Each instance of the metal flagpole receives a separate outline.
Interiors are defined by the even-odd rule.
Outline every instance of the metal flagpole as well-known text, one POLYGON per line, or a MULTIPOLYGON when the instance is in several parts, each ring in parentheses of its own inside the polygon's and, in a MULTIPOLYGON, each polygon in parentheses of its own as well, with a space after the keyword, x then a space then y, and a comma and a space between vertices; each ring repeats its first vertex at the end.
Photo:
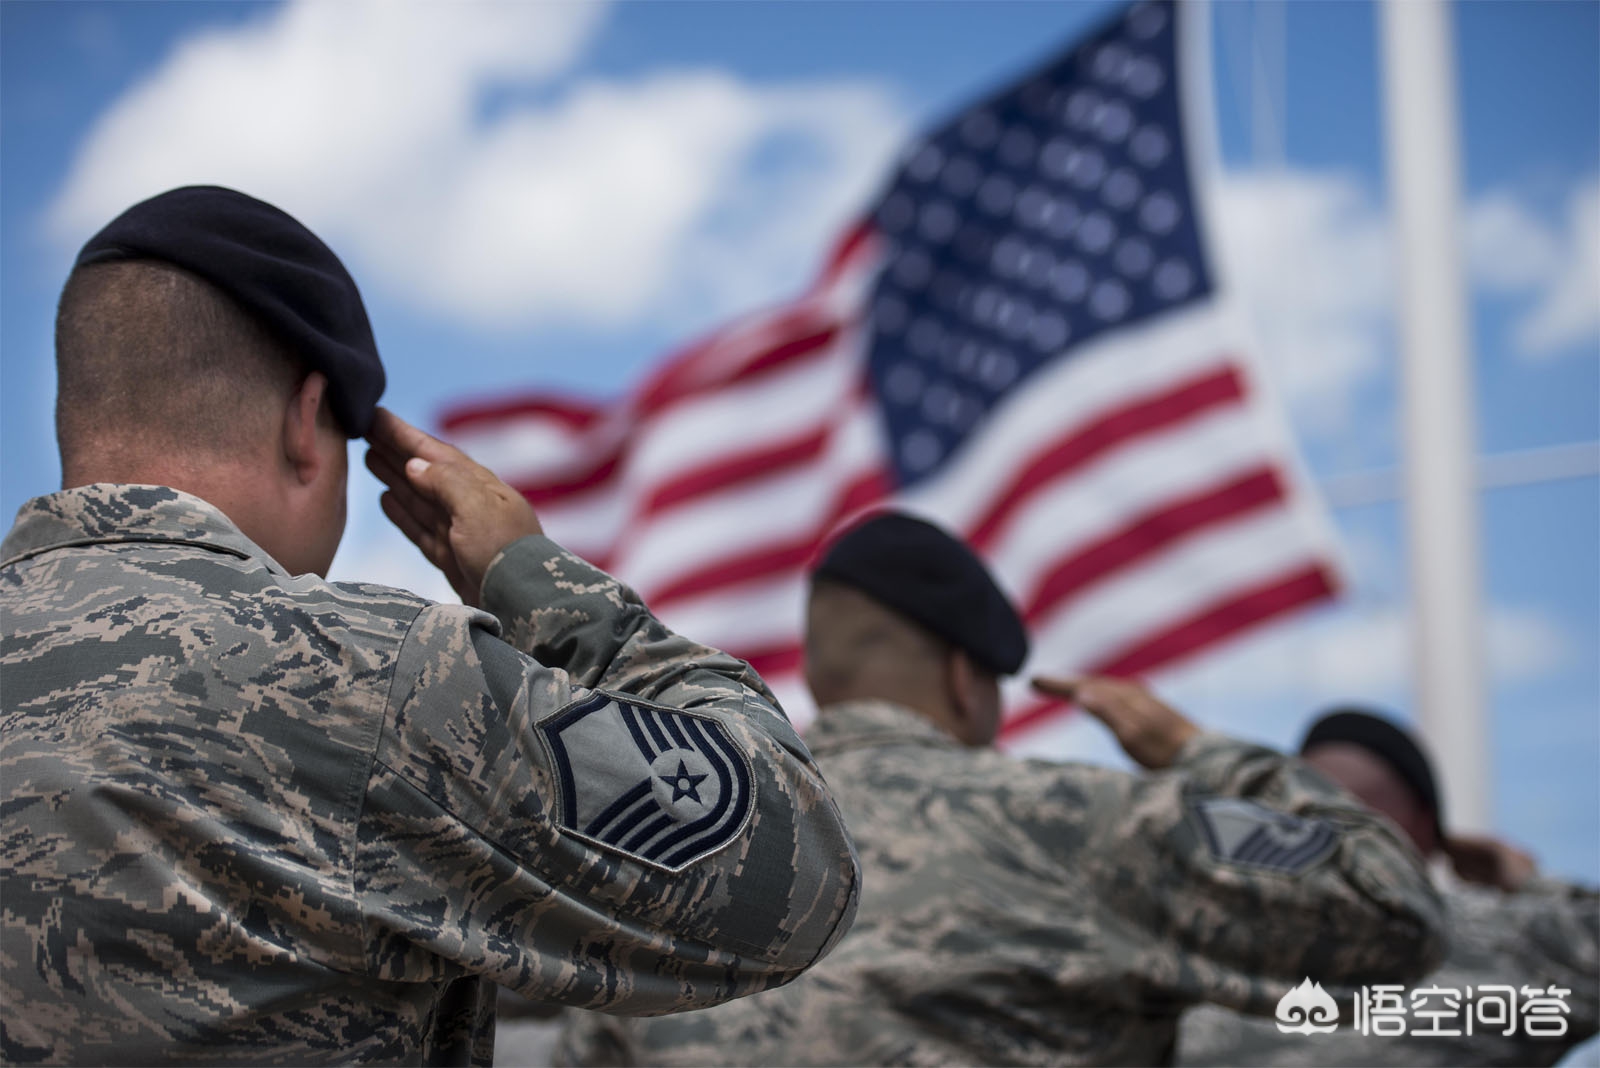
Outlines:
POLYGON ((1487 830, 1491 805, 1484 702, 1478 525, 1472 458, 1475 452, 1471 352, 1459 236, 1461 194, 1456 91, 1449 10, 1443 0, 1387 0, 1380 6, 1390 199, 1398 243, 1405 502, 1411 575, 1414 655, 1420 726, 1436 757, 1442 777, 1446 817, 1453 829, 1487 830))

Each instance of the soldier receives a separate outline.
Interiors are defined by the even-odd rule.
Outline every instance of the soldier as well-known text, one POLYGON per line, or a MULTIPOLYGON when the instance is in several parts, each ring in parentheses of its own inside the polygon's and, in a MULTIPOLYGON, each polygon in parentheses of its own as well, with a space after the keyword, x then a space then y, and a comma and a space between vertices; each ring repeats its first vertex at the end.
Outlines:
POLYGON ((1452 1017, 1437 1021, 1422 1014, 1409 1019, 1405 1035, 1362 1034, 1348 1010, 1336 1031, 1312 1035, 1282 1032, 1270 1021, 1247 1019, 1216 1008, 1202 1008, 1186 1014, 1180 1030, 1179 1063, 1195 1065, 1357 1064, 1368 1065, 1550 1065, 1600 1028, 1600 895, 1595 890, 1539 876, 1531 857, 1491 837, 1446 836, 1432 765, 1415 739, 1387 719, 1359 708, 1328 713, 1313 724, 1300 748, 1304 760, 1401 828, 1423 857, 1446 856, 1454 869, 1439 872, 1451 943, 1443 967, 1401 994, 1406 1010, 1445 1011, 1450 990, 1456 1007, 1452 1017), (1519 1005, 1531 995, 1566 1009, 1531 1028, 1512 1008, 1498 1025, 1477 1018, 1501 1013, 1473 1007, 1475 997, 1505 998, 1505 986, 1519 1005), (1415 1001, 1418 990, 1436 990, 1415 1001))
POLYGON ((629 589, 549 541, 527 502, 483 468, 375 405, 385 381, 360 294, 336 256, 279 209, 227 189, 189 186, 136 205, 87 242, 67 283, 57 313, 58 429, 65 489, 26 503, 0 550, 3 692, 0 967, 0 1055, 7 1063, 489 1063, 496 982, 534 998, 640 1014, 700 1007, 785 982, 826 953, 851 920, 859 877, 851 843, 822 779, 767 688, 744 662, 668 631, 629 589), (388 515, 448 577, 467 605, 435 605, 399 589, 323 581, 344 527, 347 438, 366 434, 388 515))
POLYGON ((1001 717, 997 679, 1023 664, 1027 639, 1015 611, 971 551, 936 527, 892 513, 853 528, 825 555, 813 578, 807 618, 806 675, 821 711, 808 736, 856 837, 866 879, 858 922, 833 955, 789 988, 720 1008, 634 1024, 581 1013, 558 1049, 557 1063, 732 1064, 1157 1064, 1170 1060, 1181 1009, 1207 1000, 1262 1014, 1308 975, 1323 983, 1372 981, 1421 975, 1440 954, 1438 902, 1415 856, 1393 830, 1292 758, 1202 731, 1132 682, 1037 680, 1045 692, 1071 698, 1105 724, 1148 775, 1008 758, 991 748, 1001 717))

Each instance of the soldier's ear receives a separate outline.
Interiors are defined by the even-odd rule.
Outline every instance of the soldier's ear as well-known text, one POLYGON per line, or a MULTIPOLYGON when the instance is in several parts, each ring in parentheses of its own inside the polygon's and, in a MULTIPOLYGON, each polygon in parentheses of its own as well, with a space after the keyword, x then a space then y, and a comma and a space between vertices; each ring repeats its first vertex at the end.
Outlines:
POLYGON ((951 725, 952 733, 966 745, 978 747, 992 744, 998 727, 999 705, 998 689, 994 677, 980 666, 963 650, 952 648, 945 657, 946 690, 953 721, 951 725))
POLYGON ((325 460, 318 446, 319 419, 325 419, 322 413, 329 403, 327 378, 320 372, 313 371, 306 376, 288 400, 283 413, 282 442, 283 457, 294 478, 302 485, 308 485, 318 477, 325 460))

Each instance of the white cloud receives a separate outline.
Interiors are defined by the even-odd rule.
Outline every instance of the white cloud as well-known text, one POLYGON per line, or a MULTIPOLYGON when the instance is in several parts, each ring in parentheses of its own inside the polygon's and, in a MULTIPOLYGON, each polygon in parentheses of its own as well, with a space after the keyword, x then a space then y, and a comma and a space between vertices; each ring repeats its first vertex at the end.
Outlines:
POLYGON ((1333 436, 1346 430, 1358 410, 1358 392, 1384 370, 1392 310, 1389 238, 1386 220, 1372 195, 1355 178, 1331 173, 1286 170, 1229 173, 1220 185, 1218 234, 1224 263, 1243 295, 1269 372, 1294 413, 1297 427, 1311 436, 1333 436))
POLYGON ((1519 351, 1535 358, 1544 357, 1589 341, 1600 338, 1600 179, 1593 179, 1588 185, 1573 192, 1568 206, 1568 226, 1563 261, 1543 289, 1535 306, 1517 325, 1514 336, 1519 351))
MULTIPOLYGON (((1395 291, 1389 218, 1375 196, 1351 176, 1287 169, 1268 172, 1232 172, 1220 182, 1218 235, 1225 264, 1245 300, 1269 372, 1293 412, 1298 430, 1314 439, 1346 437, 1360 409, 1361 391, 1385 374, 1394 346, 1395 291)), ((1531 305, 1511 328, 1512 350, 1519 358, 1547 358, 1600 336, 1600 177, 1579 183, 1570 194, 1565 230, 1546 221, 1526 198, 1507 190, 1492 191, 1467 205, 1463 244, 1469 281, 1482 292, 1531 296, 1531 305)))
POLYGON ((1523 359, 1544 360, 1600 338, 1600 176, 1578 184, 1569 194, 1565 229, 1552 225, 1511 192, 1502 190, 1488 194, 1470 206, 1467 218, 1467 255, 1474 283, 1489 293, 1532 295, 1532 306, 1519 317, 1510 332, 1514 353, 1523 359))
POLYGON ((1544 284, 1561 268, 1561 250, 1559 242, 1552 230, 1512 193, 1502 190, 1486 194, 1468 207, 1465 230, 1467 258, 1472 279, 1483 289, 1493 292, 1513 292, 1544 284))
POLYGON ((182 43, 156 72, 117 102, 94 126, 50 215, 51 230, 64 245, 75 245, 129 203, 174 185, 210 182, 238 187, 282 206, 330 240, 365 285, 474 327, 514 327, 543 322, 612 325, 653 315, 726 314, 776 280, 791 286, 814 266, 820 240, 861 204, 903 135, 903 119, 883 89, 861 83, 757 86, 716 70, 662 71, 620 82, 577 76, 604 9, 595 4, 329 4, 298 1, 240 27, 204 32, 182 43), (745 209, 737 235, 725 224, 730 212, 776 184, 786 195, 784 211, 745 209), (806 146, 804 165, 764 166, 761 149, 789 139, 806 146), (488 93, 501 107, 484 112, 488 93))

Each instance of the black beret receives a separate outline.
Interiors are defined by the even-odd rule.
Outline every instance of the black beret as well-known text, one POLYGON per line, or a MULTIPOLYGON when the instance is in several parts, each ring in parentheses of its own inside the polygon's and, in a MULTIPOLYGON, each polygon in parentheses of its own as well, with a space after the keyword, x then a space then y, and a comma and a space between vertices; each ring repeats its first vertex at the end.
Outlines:
POLYGON ((1430 760, 1411 734, 1386 718, 1359 708, 1342 708, 1328 712, 1311 725, 1300 747, 1302 756, 1316 745, 1328 743, 1347 743, 1361 747, 1388 764, 1412 790, 1420 801, 1433 813, 1436 830, 1443 836, 1442 806, 1430 760))
POLYGON ((213 186, 190 186, 171 190, 130 207, 90 239, 79 253, 75 266, 141 259, 162 260, 199 277, 226 293, 311 367, 328 376, 333 411, 346 433, 355 437, 367 433, 386 380, 362 299, 354 281, 335 254, 305 226, 278 208, 234 190, 213 186))
POLYGON ((878 513, 846 532, 827 550, 812 575, 833 580, 855 588, 914 621, 971 655, 976 661, 999 676, 1018 672, 1027 657, 1028 639, 1021 617, 980 560, 966 544, 932 524, 899 512, 878 513))

